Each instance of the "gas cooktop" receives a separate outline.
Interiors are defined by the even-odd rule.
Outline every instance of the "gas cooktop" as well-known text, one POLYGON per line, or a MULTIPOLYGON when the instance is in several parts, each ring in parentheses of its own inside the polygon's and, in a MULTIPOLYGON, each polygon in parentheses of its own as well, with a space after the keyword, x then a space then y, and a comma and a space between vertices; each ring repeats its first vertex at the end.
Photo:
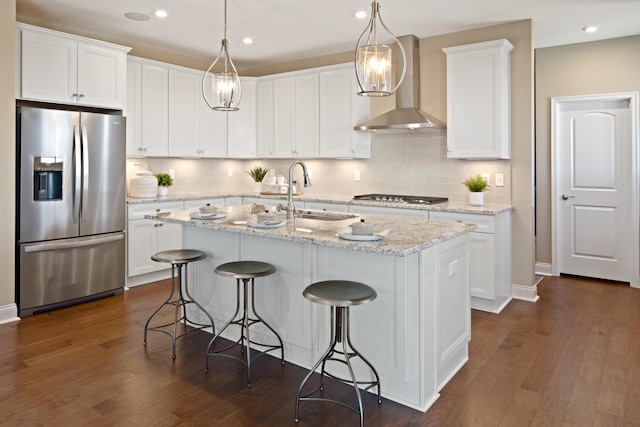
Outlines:
POLYGON ((384 194, 374 194, 357 195, 352 198, 355 200, 361 200, 385 202, 429 205, 448 202, 448 198, 442 197, 416 196, 384 194))

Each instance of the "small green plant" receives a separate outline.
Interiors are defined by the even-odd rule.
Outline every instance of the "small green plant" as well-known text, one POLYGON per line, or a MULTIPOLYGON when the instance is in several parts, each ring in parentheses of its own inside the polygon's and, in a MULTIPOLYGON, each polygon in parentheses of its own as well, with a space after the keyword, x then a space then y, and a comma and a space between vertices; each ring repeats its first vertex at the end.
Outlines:
POLYGON ((250 175, 255 182, 262 182, 262 181, 267 174, 269 172, 267 168, 260 166, 254 166, 248 171, 244 171, 249 175, 250 175))
POLYGON ((485 190, 489 185, 487 181, 479 174, 468 177, 463 183, 469 190, 471 192, 481 192, 485 190))
POLYGON ((158 185, 160 186, 169 187, 173 185, 173 180, 171 176, 167 173, 156 173, 155 176, 158 181, 158 185))

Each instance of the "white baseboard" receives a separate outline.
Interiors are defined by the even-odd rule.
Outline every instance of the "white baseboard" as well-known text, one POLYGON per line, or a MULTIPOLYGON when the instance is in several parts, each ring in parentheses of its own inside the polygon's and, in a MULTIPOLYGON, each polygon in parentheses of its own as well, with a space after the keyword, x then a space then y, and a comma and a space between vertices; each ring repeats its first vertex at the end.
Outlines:
POLYGON ((539 300, 539 296, 537 294, 537 287, 539 281, 532 286, 528 286, 515 284, 512 284, 512 295, 513 299, 524 300, 524 301, 535 302, 539 300))
POLYGON ((548 276, 552 276, 552 265, 548 263, 544 263, 536 262, 535 265, 535 274, 538 275, 548 276))
POLYGON ((0 307, 0 324, 8 323, 11 322, 18 321, 21 319, 17 315, 17 304, 11 304, 0 307))
POLYGON ((126 281, 126 288, 142 285, 156 281, 166 279, 171 277, 171 269, 167 269, 159 271, 136 276, 128 277, 126 281))

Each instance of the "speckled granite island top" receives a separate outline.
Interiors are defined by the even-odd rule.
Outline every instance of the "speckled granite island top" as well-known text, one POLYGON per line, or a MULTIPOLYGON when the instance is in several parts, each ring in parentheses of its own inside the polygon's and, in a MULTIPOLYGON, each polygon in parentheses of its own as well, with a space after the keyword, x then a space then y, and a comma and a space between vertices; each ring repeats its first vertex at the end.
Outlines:
MULTIPOLYGON (((144 218, 202 228, 248 234, 298 242, 306 242, 326 246, 346 248, 352 250, 399 256, 406 256, 469 232, 476 228, 475 225, 450 222, 430 221, 419 219, 364 215, 344 220, 332 221, 296 218, 280 228, 255 228, 247 225, 247 221, 256 221, 255 216, 248 213, 249 205, 230 206, 218 211, 227 213, 224 218, 212 220, 191 219, 189 211, 175 212, 170 214, 148 215, 144 218), (338 231, 346 228, 363 217, 367 223, 373 223, 375 233, 390 229, 390 233, 380 241, 350 241, 338 237, 338 231)), ((284 214, 279 214, 278 219, 286 220, 284 214)))

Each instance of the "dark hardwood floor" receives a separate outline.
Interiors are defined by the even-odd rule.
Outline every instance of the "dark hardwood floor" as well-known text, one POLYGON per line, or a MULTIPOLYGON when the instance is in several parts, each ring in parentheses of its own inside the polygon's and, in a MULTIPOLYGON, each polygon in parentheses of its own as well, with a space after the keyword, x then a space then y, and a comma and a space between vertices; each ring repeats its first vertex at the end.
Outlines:
MULTIPOLYGON (((166 295, 166 283, 161 282, 131 289, 123 295, 45 313, 0 326, 0 425, 110 426, 272 426, 293 425, 295 392, 306 371, 289 363, 282 366, 276 358, 260 357, 252 367, 253 385, 246 388, 244 364, 222 357, 210 358, 210 373, 204 373, 204 350, 210 335, 199 331, 178 341, 177 358, 172 361, 170 338, 154 332, 145 348, 142 344, 143 322, 166 295)), ((539 287, 540 300, 536 303, 513 301, 499 316, 473 310, 470 360, 443 390, 437 402, 425 414, 386 400, 378 406, 373 395, 364 394, 366 426, 640 426, 640 290, 624 285, 568 277, 544 279, 539 287)), ((357 426, 357 415, 338 406, 324 403, 302 402, 300 426, 357 426)), ((324 392, 355 402, 352 389, 342 384, 333 384, 324 392)))

